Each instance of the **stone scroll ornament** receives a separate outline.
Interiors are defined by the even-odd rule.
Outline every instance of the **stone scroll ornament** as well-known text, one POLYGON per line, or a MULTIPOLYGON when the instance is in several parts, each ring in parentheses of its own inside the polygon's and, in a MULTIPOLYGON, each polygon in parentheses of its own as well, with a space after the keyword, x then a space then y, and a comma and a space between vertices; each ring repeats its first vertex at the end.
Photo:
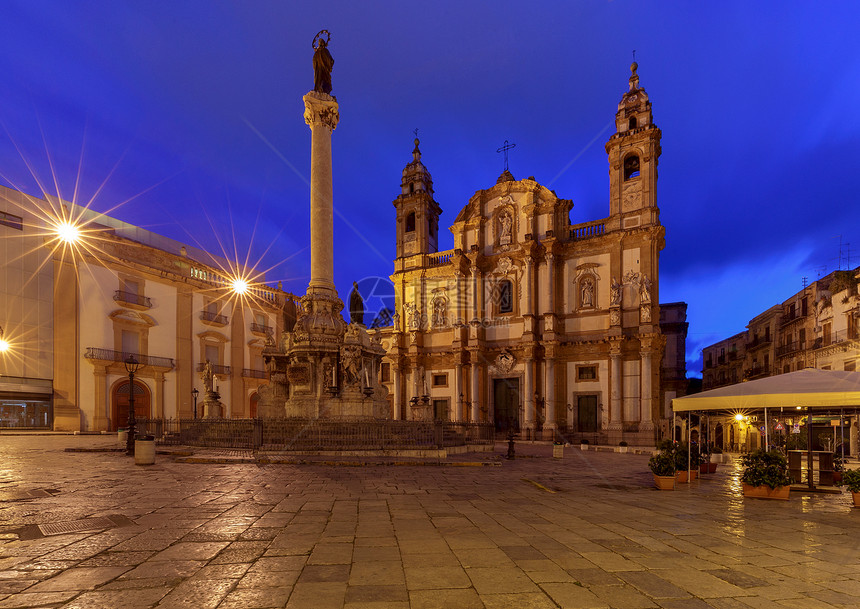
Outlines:
POLYGON ((334 60, 329 52, 327 48, 331 36, 329 30, 321 30, 314 38, 312 45, 315 51, 313 58, 314 80, 314 91, 330 95, 332 89, 331 76, 331 72, 334 64, 334 60))

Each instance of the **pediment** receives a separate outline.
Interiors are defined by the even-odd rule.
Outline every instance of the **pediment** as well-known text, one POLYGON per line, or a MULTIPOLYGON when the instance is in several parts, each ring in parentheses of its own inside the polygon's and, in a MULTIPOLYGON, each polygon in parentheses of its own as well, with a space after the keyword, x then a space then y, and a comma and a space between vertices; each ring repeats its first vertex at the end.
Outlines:
POLYGON ((155 320, 150 316, 134 310, 126 309, 117 309, 110 313, 109 317, 112 321, 130 325, 134 325, 142 327, 152 327, 156 325, 155 320))

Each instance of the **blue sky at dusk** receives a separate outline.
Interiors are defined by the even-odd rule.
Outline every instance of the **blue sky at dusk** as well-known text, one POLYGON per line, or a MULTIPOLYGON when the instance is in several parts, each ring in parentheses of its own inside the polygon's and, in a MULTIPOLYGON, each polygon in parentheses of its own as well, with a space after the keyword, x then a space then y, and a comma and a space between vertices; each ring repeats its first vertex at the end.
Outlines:
MULTIPOLYGON (((661 258, 660 300, 689 302, 688 370, 699 373, 703 346, 742 330, 749 319, 829 271, 842 267, 860 265, 860 208, 857 198, 857 151, 860 146, 860 53, 856 52, 860 15, 854 2, 506 2, 318 2, 252 1, 48 2, 31 0, 4 3, 4 31, 0 41, 0 173, 4 184, 36 195, 44 191, 96 208, 122 220, 211 251, 260 260, 269 280, 302 295, 310 275, 309 220, 310 132, 303 120, 302 95, 313 87, 311 40, 320 28, 332 31, 333 91, 340 105, 340 123, 333 136, 336 283, 344 299, 354 279, 391 274, 395 252, 393 199, 398 195, 402 168, 411 160, 413 129, 419 128, 423 161, 431 173, 446 228, 476 190, 492 187, 503 166, 497 149, 506 139, 516 143, 509 166, 516 179, 530 176, 574 202, 572 224, 608 216, 608 168, 604 144, 611 135, 618 101, 626 90, 632 49, 663 135, 657 195, 667 239, 661 258)), ((442 230, 439 250, 453 247, 451 234, 442 230)))

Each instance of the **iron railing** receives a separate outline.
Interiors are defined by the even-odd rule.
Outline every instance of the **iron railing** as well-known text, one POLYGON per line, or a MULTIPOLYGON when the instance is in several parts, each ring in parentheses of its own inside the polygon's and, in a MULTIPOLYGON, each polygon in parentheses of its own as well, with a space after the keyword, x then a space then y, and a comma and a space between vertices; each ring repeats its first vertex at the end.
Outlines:
POLYGON ((117 362, 124 363, 129 356, 133 356, 141 365, 167 368, 174 369, 174 362, 172 358, 158 357, 128 352, 123 352, 105 349, 91 347, 87 347, 84 357, 88 359, 117 362))
POLYGON ((491 445, 494 441, 494 428, 492 424, 482 423, 429 422, 384 420, 334 420, 291 418, 277 419, 145 419, 137 421, 138 433, 154 436, 157 444, 195 446, 232 449, 299 451, 356 451, 422 449, 437 449, 447 447, 470 445, 491 445))
MULTIPOLYGON (((212 364, 213 373, 222 377, 231 375, 232 370, 231 366, 226 365, 222 365, 212 364)), ((202 372, 206 363, 200 362, 202 363, 198 363, 196 370, 198 372, 202 372)))
POLYGON ((264 324, 260 324, 252 321, 251 326, 251 331, 254 332, 264 334, 270 334, 274 331, 272 327, 264 324))
POLYGON ((268 378, 268 372, 264 370, 247 369, 243 369, 242 376, 247 378, 251 378, 264 379, 268 378))
POLYGON ((113 298, 115 302, 127 303, 149 308, 152 307, 151 299, 147 297, 133 293, 117 290, 114 294, 113 298))
POLYGON ((225 325, 228 323, 228 319, 226 315, 218 314, 208 311, 203 310, 200 314, 200 320, 207 321, 218 324, 225 325))

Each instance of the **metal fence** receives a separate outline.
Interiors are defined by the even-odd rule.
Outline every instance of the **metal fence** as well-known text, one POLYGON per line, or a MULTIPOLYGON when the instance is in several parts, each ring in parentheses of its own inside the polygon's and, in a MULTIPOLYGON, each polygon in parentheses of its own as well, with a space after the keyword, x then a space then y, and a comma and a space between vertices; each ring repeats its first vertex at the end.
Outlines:
POLYGON ((195 446, 231 449, 302 451, 434 449, 470 445, 491 445, 495 441, 493 424, 479 423, 432 422, 381 420, 336 420, 293 418, 276 419, 142 419, 137 421, 137 433, 154 436, 157 444, 195 446))

